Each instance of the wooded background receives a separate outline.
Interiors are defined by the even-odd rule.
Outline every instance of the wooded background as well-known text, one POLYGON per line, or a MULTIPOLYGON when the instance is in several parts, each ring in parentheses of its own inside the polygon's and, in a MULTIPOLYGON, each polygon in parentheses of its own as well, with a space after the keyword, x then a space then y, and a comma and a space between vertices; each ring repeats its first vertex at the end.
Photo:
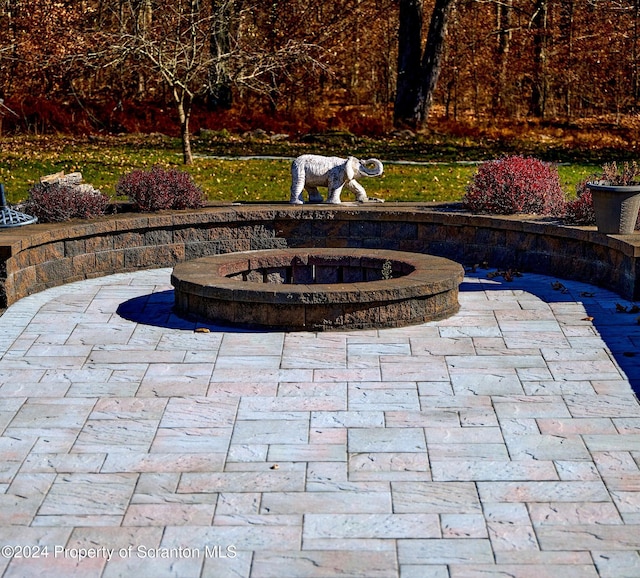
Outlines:
POLYGON ((427 118, 411 117, 412 103, 400 114, 398 100, 404 90, 401 81, 427 75, 428 30, 438 9, 447 17, 439 33, 443 40, 440 71, 430 115, 461 122, 490 123, 539 119, 570 123, 597 116, 615 122, 638 112, 640 102, 640 0, 282 0, 0 0, 0 132, 177 132, 186 117, 192 131, 200 128, 242 130, 257 128, 278 132, 346 129, 358 134, 384 134, 397 127, 423 128, 427 118))

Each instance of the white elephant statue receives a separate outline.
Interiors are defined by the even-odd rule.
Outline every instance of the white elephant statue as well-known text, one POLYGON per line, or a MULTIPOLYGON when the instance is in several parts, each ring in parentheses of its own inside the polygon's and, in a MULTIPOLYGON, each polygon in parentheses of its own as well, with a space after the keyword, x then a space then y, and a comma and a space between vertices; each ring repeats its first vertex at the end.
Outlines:
POLYGON ((383 175, 383 163, 377 159, 370 159, 362 161, 352 156, 346 158, 321 156, 321 155, 306 154, 298 157, 293 161, 291 169, 292 179, 290 198, 290 204, 303 204, 302 195, 303 190, 307 190, 309 202, 314 203, 323 203, 323 198, 318 190, 319 186, 328 188, 327 203, 341 204, 340 196, 344 186, 354 193, 357 201, 366 203, 369 199, 364 188, 355 180, 362 176, 374 177, 383 175))

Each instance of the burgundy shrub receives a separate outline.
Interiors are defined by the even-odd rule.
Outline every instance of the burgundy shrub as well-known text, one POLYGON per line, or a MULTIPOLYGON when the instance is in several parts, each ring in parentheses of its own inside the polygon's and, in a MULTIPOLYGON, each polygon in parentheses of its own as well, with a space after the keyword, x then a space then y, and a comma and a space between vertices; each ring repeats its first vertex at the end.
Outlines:
POLYGON ((564 214, 565 196, 560 184, 557 168, 553 165, 531 157, 515 156, 508 156, 500 159, 485 162, 480 165, 467 190, 463 202, 466 209, 479 213, 508 214, 526 213, 531 214, 564 214))
POLYGON ((174 169, 167 170, 155 165, 150 171, 136 170, 121 177, 116 186, 116 195, 128 197, 136 209, 142 212, 149 212, 172 209, 198 208, 204 206, 204 194, 201 188, 196 185, 190 174, 174 169))
POLYGON ((564 217, 565 222, 569 224, 582 225, 595 225, 595 214, 593 204, 592 194, 586 185, 586 180, 578 185, 576 198, 571 200, 567 201, 565 208, 564 217))
POLYGON ((28 198, 24 204, 23 209, 27 214, 37 217, 40 222, 60 222, 76 218, 81 219, 89 219, 104 215, 110 202, 109 197, 98 191, 84 189, 80 187, 74 187, 57 183, 37 183, 30 189, 28 198))

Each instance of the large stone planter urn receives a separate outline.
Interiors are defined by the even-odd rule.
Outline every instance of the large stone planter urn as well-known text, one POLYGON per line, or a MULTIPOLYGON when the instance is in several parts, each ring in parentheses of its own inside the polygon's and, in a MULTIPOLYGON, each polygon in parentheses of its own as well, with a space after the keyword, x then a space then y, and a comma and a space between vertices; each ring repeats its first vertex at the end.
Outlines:
POLYGON ((606 234, 633 234, 640 209, 640 184, 634 185, 611 185, 604 181, 586 183, 592 194, 597 230, 606 234))

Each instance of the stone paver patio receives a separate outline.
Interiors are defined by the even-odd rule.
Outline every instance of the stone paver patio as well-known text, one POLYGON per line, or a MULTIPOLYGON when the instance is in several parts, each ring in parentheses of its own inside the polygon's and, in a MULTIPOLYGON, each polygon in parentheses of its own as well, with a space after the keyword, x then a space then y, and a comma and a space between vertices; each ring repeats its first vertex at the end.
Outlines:
POLYGON ((209 326, 205 333, 173 315, 169 268, 101 278, 56 288, 18 301, 0 319, 0 573, 5 577, 253 577, 471 578, 475 576, 640 578, 640 406, 631 388, 640 384, 640 313, 613 293, 582 284, 527 274, 510 282, 471 273, 460 288, 461 312, 447 320, 399 329, 325 334, 229 331, 209 326))

